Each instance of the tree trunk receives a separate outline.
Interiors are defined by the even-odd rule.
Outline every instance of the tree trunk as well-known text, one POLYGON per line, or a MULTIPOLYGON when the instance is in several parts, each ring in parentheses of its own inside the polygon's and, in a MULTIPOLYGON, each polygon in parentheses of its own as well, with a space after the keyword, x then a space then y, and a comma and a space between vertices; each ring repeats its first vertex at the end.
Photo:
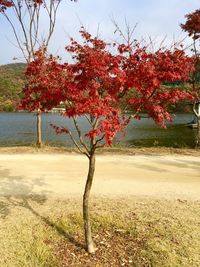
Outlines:
POLYGON ((38 148, 41 148, 42 144, 41 129, 41 111, 39 108, 37 111, 37 142, 36 144, 38 148))
POLYGON ((197 147, 200 147, 200 115, 197 119, 197 147))
POLYGON ((198 147, 200 147, 200 103, 198 103, 198 108, 197 113, 198 111, 197 124, 197 137, 198 147))
POLYGON ((95 251, 94 243, 93 242, 91 229, 89 211, 89 198, 92 185, 95 168, 95 155, 93 154, 90 155, 89 163, 89 167, 88 174, 83 197, 83 216, 84 224, 85 236, 86 248, 87 252, 92 253, 96 252, 95 251))

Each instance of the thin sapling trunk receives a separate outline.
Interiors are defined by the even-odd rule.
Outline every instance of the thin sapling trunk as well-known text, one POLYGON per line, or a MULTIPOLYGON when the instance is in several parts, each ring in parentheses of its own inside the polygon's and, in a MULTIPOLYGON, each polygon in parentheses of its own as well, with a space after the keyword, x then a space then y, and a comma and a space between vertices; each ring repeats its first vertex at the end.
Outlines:
POLYGON ((198 116, 197 121, 197 147, 200 147, 200 116, 198 116))
POLYGON ((85 234, 86 250, 90 253, 94 253, 96 249, 95 248, 92 237, 91 227, 90 223, 89 206, 89 201, 90 193, 92 185, 95 169, 95 154, 93 153, 91 153, 89 157, 89 167, 88 174, 83 197, 83 214, 84 226, 85 234))

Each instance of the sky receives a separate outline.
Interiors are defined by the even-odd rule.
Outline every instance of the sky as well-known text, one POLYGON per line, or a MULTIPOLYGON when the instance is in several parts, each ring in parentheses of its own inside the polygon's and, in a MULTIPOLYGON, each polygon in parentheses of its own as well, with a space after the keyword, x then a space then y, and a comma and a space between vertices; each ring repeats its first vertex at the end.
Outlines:
MULTIPOLYGON (((182 40, 187 35, 180 29, 180 24, 185 21, 184 15, 200 8, 200 0, 79 0, 75 3, 68 0, 63 0, 58 11, 55 31, 50 44, 50 52, 51 52, 65 58, 66 54, 64 48, 69 42, 69 35, 80 41, 79 31, 81 24, 91 33, 96 35, 98 27, 100 36, 105 40, 110 41, 118 37, 114 34, 115 29, 111 19, 112 18, 116 21, 122 30, 125 30, 125 19, 132 28, 137 22, 137 27, 134 33, 134 38, 140 40, 143 38, 149 41, 149 35, 155 44, 159 44, 165 37, 165 45, 170 46, 175 40, 178 41, 182 40)), ((13 33, 10 26, 0 13, 0 31, 1 35, 0 44, 0 64, 5 64, 25 61, 23 57, 16 45, 13 33)), ((41 33, 45 36, 47 21, 44 15, 41 18, 41 33)), ((188 44, 192 41, 188 39, 184 41, 188 44)), ((11 20, 13 16, 10 12, 11 20)), ((16 31, 20 34, 19 30, 16 31)))

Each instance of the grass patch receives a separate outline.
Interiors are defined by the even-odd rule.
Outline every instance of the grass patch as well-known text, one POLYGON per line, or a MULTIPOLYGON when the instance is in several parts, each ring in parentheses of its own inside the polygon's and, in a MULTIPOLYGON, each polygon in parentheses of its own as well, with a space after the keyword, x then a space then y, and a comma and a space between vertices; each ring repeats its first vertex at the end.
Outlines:
POLYGON ((81 209, 81 200, 76 199, 64 200, 49 199, 42 205, 33 201, 29 200, 29 205, 24 206, 18 201, 4 200, 3 207, 9 209, 6 216, 2 216, 0 230, 0 237, 1 241, 0 252, 1 256, 0 261, 0 267, 19 267, 23 266, 30 267, 58 267, 71 266, 75 267, 82 266, 92 267, 96 266, 111 267, 125 266, 140 267, 196 267, 200 266, 200 201, 192 202, 181 200, 125 199, 116 199, 94 198, 91 204, 92 224, 94 239, 98 249, 95 255, 88 255, 84 249, 83 225, 81 209))

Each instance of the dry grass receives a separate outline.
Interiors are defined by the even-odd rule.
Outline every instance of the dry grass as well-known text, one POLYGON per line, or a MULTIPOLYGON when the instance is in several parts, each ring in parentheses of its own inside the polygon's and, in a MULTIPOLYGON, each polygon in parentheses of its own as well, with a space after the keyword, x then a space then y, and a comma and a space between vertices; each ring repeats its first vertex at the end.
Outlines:
POLYGON ((37 201, 35 197, 27 199, 19 197, 15 198, 0 199, 0 213, 1 217, 0 230, 0 237, 1 241, 0 252, 0 267, 53 267, 70 266, 74 267, 83 266, 91 266, 112 267, 124 266, 147 267, 196 267, 200 266, 200 202, 190 202, 182 200, 178 200, 174 201, 170 200, 130 199, 93 199, 91 207, 94 239, 98 248, 97 254, 91 256, 86 253, 83 247, 83 239, 81 207, 81 200, 77 199, 64 200, 52 199, 45 199, 37 201))

